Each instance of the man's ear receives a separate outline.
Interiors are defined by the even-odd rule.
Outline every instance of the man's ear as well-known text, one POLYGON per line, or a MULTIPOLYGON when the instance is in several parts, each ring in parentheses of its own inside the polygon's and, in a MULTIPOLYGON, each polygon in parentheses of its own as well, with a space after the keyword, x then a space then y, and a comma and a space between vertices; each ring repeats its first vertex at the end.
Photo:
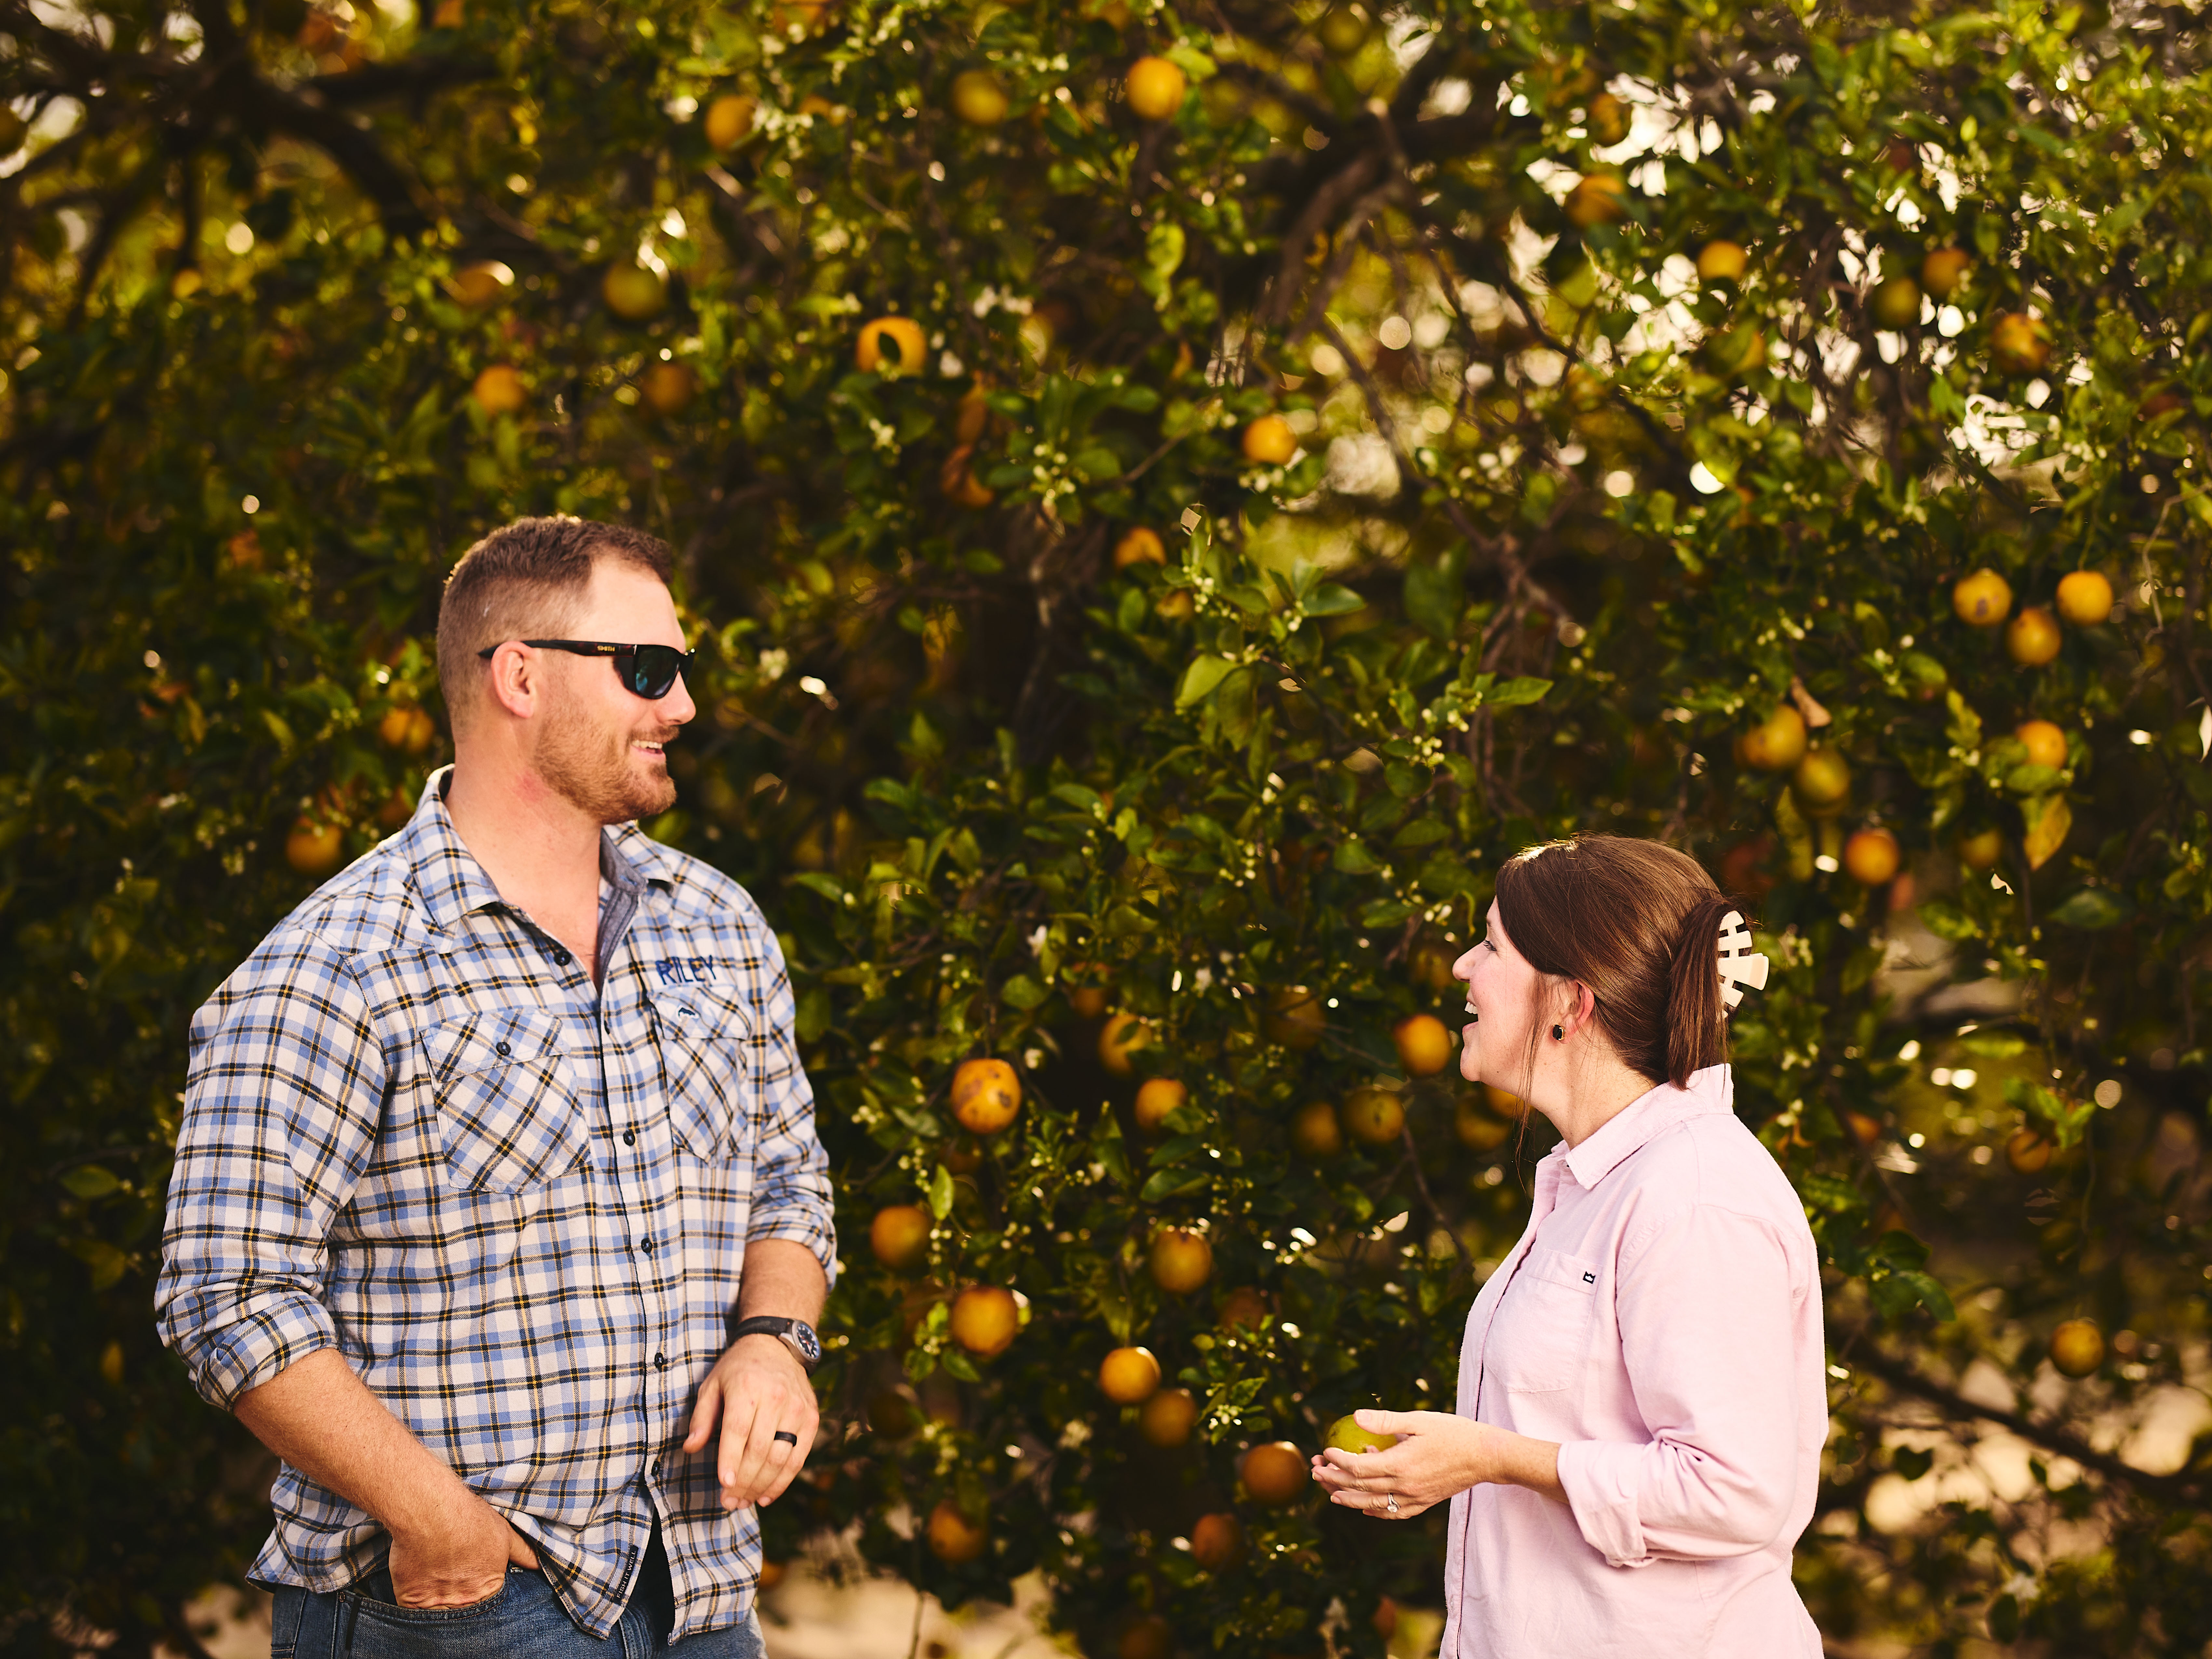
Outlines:
POLYGON ((481 690, 488 708, 484 712, 500 711, 514 719, 527 719, 538 712, 543 699, 545 665, 537 652, 514 640, 501 643, 486 665, 481 690))

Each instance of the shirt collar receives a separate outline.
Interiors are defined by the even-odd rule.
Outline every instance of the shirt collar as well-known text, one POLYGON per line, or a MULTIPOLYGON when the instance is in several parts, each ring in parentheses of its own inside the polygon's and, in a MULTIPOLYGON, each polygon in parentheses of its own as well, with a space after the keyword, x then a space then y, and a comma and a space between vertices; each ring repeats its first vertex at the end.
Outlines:
MULTIPOLYGON (((457 834, 445 799, 453 769, 449 765, 434 771, 428 779, 413 817, 400 835, 399 855, 407 866, 410 884, 431 925, 441 930, 452 928, 468 915, 502 904, 495 884, 457 834)), ((676 875, 667 852, 631 822, 602 830, 599 856, 600 876, 617 889, 638 893, 647 884, 672 889, 676 875)))
POLYGON ((1595 1187, 1620 1164, 1665 1129, 1689 1117, 1733 1110, 1732 1069, 1724 1063, 1692 1073, 1685 1088, 1662 1082, 1634 1101, 1574 1148, 1562 1151, 1563 1160, 1578 1184, 1586 1190, 1595 1187))

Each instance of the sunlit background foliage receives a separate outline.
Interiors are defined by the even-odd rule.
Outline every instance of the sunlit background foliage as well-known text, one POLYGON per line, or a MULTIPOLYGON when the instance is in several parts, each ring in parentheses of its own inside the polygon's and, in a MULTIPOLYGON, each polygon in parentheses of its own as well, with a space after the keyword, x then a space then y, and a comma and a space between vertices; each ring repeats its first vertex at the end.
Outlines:
POLYGON ((1665 836, 1745 896, 1778 973, 1736 1021, 1738 1104, 1802 1190, 1827 1261, 1834 1431, 1798 1578, 1836 1652, 2198 1654, 2208 1639, 2205 1076, 2197 992, 2211 938, 2205 624, 2212 113, 2198 19, 2185 7, 1590 3, 823 3, 54 4, 0 4, 0 451, 6 470, 0 866, 9 1112, 0 1172, 0 1638, 12 1651, 198 1650, 185 1605, 258 1542, 266 1464, 155 1346, 149 1310, 189 1012, 276 918, 401 822, 446 747, 428 644, 441 574, 476 535, 526 511, 623 519, 669 538, 704 655, 664 837, 748 882, 782 930, 839 1186, 843 1261, 811 1480, 767 1518, 774 1554, 854 1525, 866 1557, 956 1603, 1041 1571, 1065 1629, 1092 1654, 1377 1652, 1433 1639, 1443 1516, 1390 1528, 1266 1492, 1247 1445, 1313 1446, 1356 1405, 1448 1406, 1468 1300, 1516 1234, 1547 1135, 1419 1051, 1504 855, 1578 828, 1665 836), (1190 1434, 1101 1396, 1102 1357, 1139 1343, 1198 1409, 1190 1434), (952 1110, 957 1064, 1005 1060, 1024 1095, 1012 1127, 978 1137, 952 1110))

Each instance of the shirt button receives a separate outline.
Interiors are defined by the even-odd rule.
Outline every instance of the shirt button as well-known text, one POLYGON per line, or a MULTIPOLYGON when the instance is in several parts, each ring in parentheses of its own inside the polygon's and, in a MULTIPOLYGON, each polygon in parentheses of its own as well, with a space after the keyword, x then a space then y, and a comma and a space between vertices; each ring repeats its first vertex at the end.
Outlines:
POLYGON ((648 1236, 642 1238, 640 1242, 639 1248, 646 1254, 650 1255, 654 1248, 653 1239, 648 1236))
POLYGON ((569 964, 572 959, 570 954, 564 951, 557 951, 553 953, 551 959, 556 966, 565 967, 569 964))
POLYGON ((651 1466, 651 1473, 655 1475, 660 1474, 662 1466, 661 1460, 655 1458, 651 1466))
POLYGON ((623 1132, 623 1143, 627 1146, 634 1146, 635 1142, 635 1133, 634 1129, 627 1129, 623 1132))
POLYGON ((510 1055, 512 1052, 511 1044, 503 1039, 495 1043, 496 1053, 502 1057, 510 1055))
POLYGON ((664 1352, 656 1352, 653 1358, 653 1364, 658 1370, 665 1370, 667 1367, 668 1362, 664 1352))

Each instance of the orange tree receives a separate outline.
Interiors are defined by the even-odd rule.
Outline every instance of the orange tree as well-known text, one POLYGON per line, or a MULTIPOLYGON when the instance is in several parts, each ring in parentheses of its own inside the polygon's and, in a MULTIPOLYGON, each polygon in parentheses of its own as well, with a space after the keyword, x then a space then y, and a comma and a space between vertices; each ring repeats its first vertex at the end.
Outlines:
POLYGON ((1089 1651, 1378 1650, 1381 1600, 1433 1601, 1441 1518, 1388 1529, 1322 1509, 1278 1456, 1358 1404, 1444 1405, 1466 1303, 1515 1235, 1540 1134, 1458 1087, 1436 1041, 1497 860, 1534 838, 1594 826, 1669 837, 1747 896, 1780 971, 1736 1024, 1740 1108, 1799 1184, 1828 1261, 1835 1427, 1799 1580, 1832 1638, 2194 1654, 2206 1639, 2204 1051, 2195 1000, 2209 935, 2204 479, 2212 107, 2197 37, 2176 14, 2006 2, 1983 12, 1710 4, 935 4, 329 5, 8 6, 0 25, 6 603, 0 634, 0 884, 9 951, 0 1495, 0 1629, 11 1648, 197 1646, 183 1606, 259 1537, 261 1463, 154 1345, 148 1310, 188 1012, 277 915, 398 822, 443 747, 426 646, 441 571, 483 528, 525 510, 628 519, 670 538, 706 653, 680 806, 653 830, 750 881, 786 932, 845 1239, 816 1474, 768 1519, 775 1551, 856 1521, 865 1554, 952 1602, 1038 1570, 1089 1651))

